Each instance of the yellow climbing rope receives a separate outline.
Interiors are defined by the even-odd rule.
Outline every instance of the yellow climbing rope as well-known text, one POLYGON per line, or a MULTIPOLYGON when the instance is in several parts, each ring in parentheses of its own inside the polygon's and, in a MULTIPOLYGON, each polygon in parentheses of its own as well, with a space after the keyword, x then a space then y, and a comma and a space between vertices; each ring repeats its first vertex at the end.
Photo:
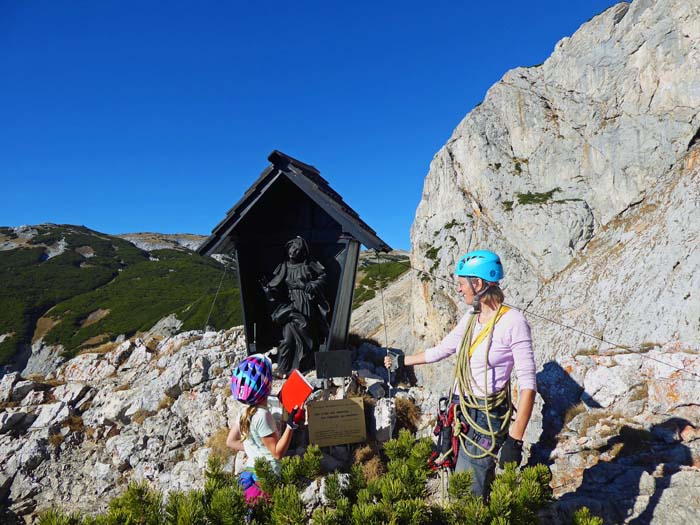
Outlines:
MULTIPOLYGON (((461 446, 467 455, 474 459, 479 459, 489 456, 496 457, 495 451, 497 439, 505 434, 508 430, 512 413, 511 391, 510 378, 502 391, 488 395, 488 366, 485 367, 483 392, 485 396, 479 396, 474 393, 473 383, 474 379, 471 372, 470 359, 476 349, 488 335, 488 342, 486 348, 485 363, 488 363, 488 356, 492 341, 495 325, 510 308, 501 305, 495 315, 486 325, 472 342, 474 331, 478 317, 477 313, 472 314, 462 339, 458 353, 453 384, 457 386, 458 402, 454 407, 454 432, 458 437, 461 446), (490 438, 490 445, 486 447, 468 437, 461 427, 458 411, 460 411, 468 426, 480 434, 490 438), (484 428, 471 418, 469 414, 469 409, 474 409, 486 412, 488 428, 484 428), (504 403, 508 403, 506 411, 502 416, 491 416, 492 412, 504 403), (472 444, 480 453, 474 454, 467 452, 466 443, 472 444), (497 428, 493 428, 491 419, 497 419, 500 423, 497 428)), ((459 452, 454 450, 455 455, 459 452)))

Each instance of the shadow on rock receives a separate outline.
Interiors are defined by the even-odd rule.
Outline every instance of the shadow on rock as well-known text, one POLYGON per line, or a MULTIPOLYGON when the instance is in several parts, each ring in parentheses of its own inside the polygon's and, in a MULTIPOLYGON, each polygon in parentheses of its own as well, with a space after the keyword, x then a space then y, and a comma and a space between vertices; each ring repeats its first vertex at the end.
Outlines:
POLYGON ((670 487, 672 476, 680 471, 682 466, 693 464, 692 451, 682 443, 681 434, 692 426, 686 419, 671 418, 645 429, 623 426, 617 435, 612 437, 595 452, 599 453, 599 459, 597 463, 584 471, 581 484, 575 492, 563 496, 560 501, 562 508, 573 508, 584 505, 588 506, 592 513, 604 518, 606 524, 625 523, 632 525, 645 525, 653 523, 668 523, 665 518, 653 515, 665 491, 670 487))
POLYGON ((551 455, 557 444, 557 437, 564 427, 573 410, 583 403, 589 408, 600 408, 600 404, 584 391, 583 387, 577 383, 559 363, 552 361, 545 364, 537 376, 538 391, 544 402, 541 413, 542 419, 542 432, 538 441, 531 448, 529 465, 541 464, 552 465, 551 455))

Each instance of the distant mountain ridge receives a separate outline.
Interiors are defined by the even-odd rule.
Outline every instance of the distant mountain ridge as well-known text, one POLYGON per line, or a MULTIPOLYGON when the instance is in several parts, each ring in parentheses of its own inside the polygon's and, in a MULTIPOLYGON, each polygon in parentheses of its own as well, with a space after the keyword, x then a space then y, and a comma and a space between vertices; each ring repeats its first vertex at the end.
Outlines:
POLYGON ((206 235, 186 233, 166 234, 151 232, 139 232, 137 233, 127 233, 115 234, 114 236, 128 241, 143 250, 150 251, 160 249, 176 249, 185 248, 193 251, 197 250, 207 237, 206 235))
POLYGON ((214 298, 224 267, 219 261, 199 255, 186 247, 204 236, 145 234, 126 234, 144 245, 149 241, 150 251, 139 248, 129 240, 95 231, 83 226, 44 224, 36 226, 0 227, 0 281, 4 284, 0 290, 0 364, 6 364, 19 355, 28 353, 31 346, 41 340, 47 344, 61 346, 66 357, 87 348, 97 346, 120 335, 128 337, 150 328, 161 319, 172 314, 179 320, 182 329, 203 328, 206 323, 221 329, 240 324, 241 317, 235 271, 224 283, 213 307, 214 298))
MULTIPOLYGON (((220 330, 241 324, 242 320, 235 263, 229 256, 202 257, 194 251, 207 237, 194 234, 164 234, 148 232, 108 235, 82 226, 49 224, 0 227, 0 338, 0 366, 14 361, 22 369, 33 356, 41 364, 29 363, 36 373, 53 367, 53 357, 59 347, 63 359, 86 350, 110 346, 118 336, 128 337, 147 331, 163 319, 173 332, 210 327, 220 330), (225 264, 230 270, 215 300, 225 264)), ((408 254, 404 252, 385 254, 379 263, 373 253, 363 252, 360 257, 355 303, 356 307, 371 299, 382 286, 386 287, 407 269, 408 254)))

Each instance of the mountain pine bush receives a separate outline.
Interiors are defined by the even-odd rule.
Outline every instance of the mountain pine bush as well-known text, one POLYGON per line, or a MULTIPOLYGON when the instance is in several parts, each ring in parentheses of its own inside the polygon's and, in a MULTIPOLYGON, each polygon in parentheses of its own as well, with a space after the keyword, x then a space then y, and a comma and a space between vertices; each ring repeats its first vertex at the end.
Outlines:
MULTIPOLYGON (((223 470, 221 459, 212 456, 205 473, 204 489, 185 492, 171 492, 165 505, 162 495, 149 487, 147 483, 131 483, 122 495, 112 500, 106 513, 95 516, 82 516, 76 513, 69 514, 53 509, 44 512, 36 523, 43 525, 235 525, 246 523, 253 525, 299 525, 309 523, 316 525, 455 525, 467 523, 473 525, 526 525, 538 523, 538 513, 551 502, 550 473, 546 466, 539 465, 518 470, 511 464, 495 478, 488 502, 470 492, 472 477, 470 472, 453 473, 450 478, 447 503, 443 506, 427 501, 427 481, 433 474, 426 464, 432 445, 428 438, 416 440, 407 430, 402 430, 397 438, 385 443, 386 474, 368 482, 359 464, 353 465, 347 477, 342 480, 336 472, 326 477, 324 497, 327 505, 308 513, 301 495, 302 487, 319 475, 322 453, 318 447, 310 446, 303 457, 284 457, 279 477, 265 460, 255 462, 259 483, 270 498, 259 498, 252 507, 248 506, 235 476, 223 470)), ((603 521, 584 508, 576 512, 571 525, 602 525, 603 521)))

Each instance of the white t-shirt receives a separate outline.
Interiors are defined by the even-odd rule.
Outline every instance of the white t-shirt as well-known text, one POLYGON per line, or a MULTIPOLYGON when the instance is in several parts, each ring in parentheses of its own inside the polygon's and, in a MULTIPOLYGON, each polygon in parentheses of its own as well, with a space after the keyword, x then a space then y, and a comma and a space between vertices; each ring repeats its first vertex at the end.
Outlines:
POLYGON ((269 410, 260 406, 251 419, 249 432, 247 436, 243 441, 244 450, 248 459, 247 463, 247 467, 253 468, 257 458, 264 457, 272 466, 276 473, 280 474, 280 462, 273 457, 272 454, 262 441, 262 438, 273 434, 277 434, 276 425, 269 410))

